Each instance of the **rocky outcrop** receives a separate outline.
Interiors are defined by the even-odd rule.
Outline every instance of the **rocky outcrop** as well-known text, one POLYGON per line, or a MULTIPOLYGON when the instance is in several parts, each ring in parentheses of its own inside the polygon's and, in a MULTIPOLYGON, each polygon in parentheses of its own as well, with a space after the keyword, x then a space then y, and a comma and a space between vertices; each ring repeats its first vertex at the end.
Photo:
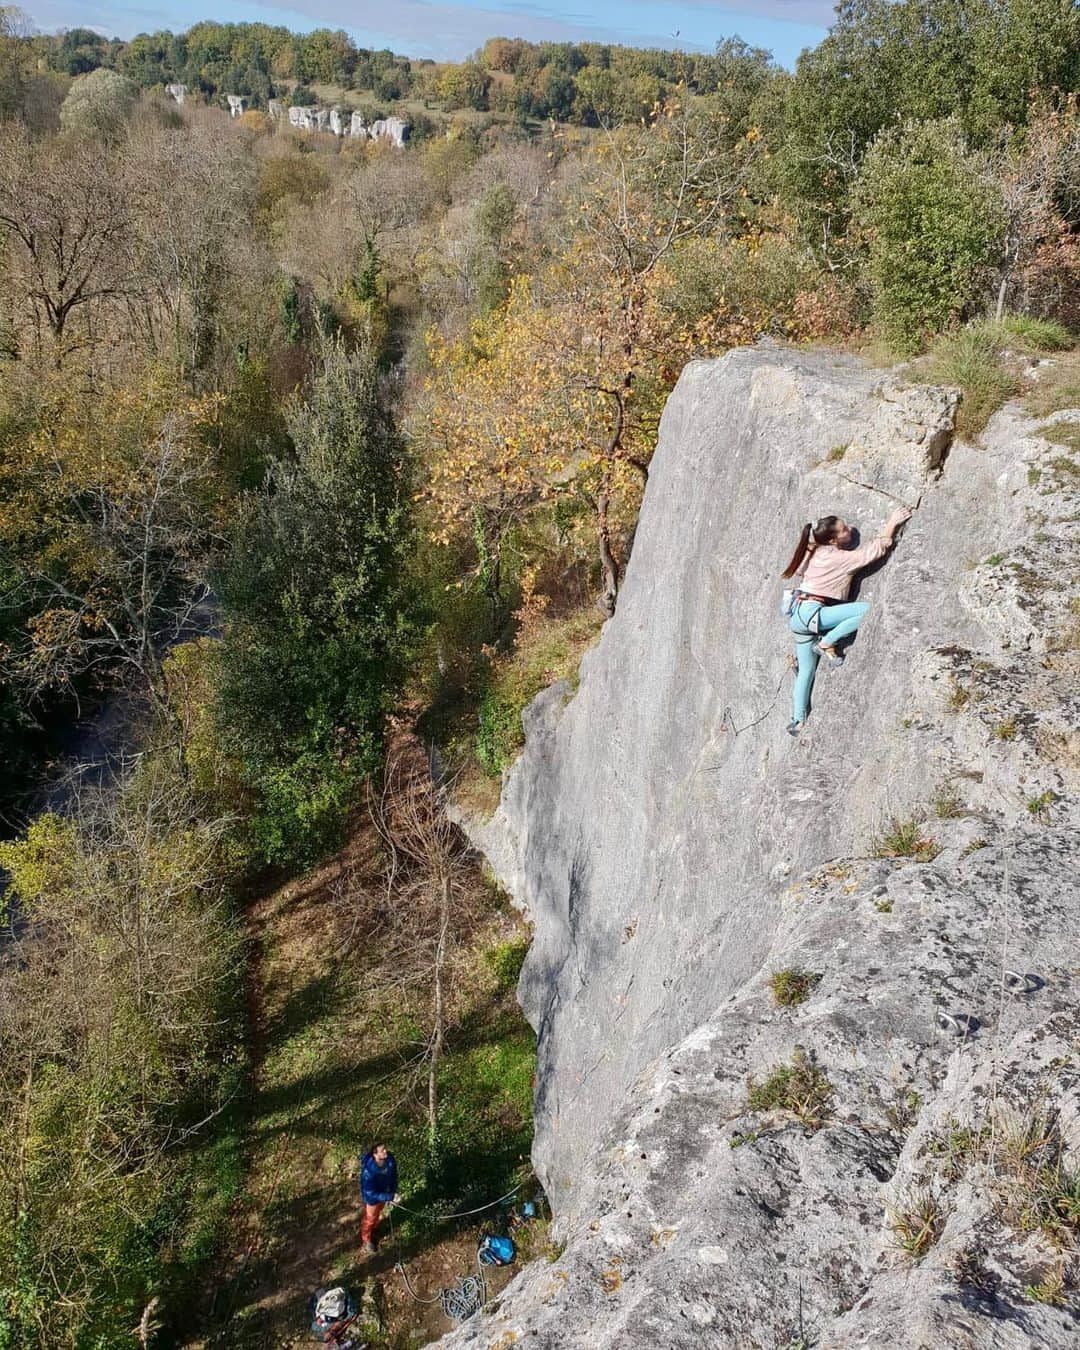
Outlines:
POLYGON ((1080 1329, 1072 1260, 1079 1221, 1080 902, 1075 851, 1080 769, 1079 620, 1071 603, 1080 569, 1078 468, 1013 405, 998 413, 978 446, 951 442, 955 398, 833 354, 795 352, 768 345, 687 367, 666 408, 619 610, 583 664, 578 694, 553 687, 526 713, 527 749, 506 780, 499 812, 473 834, 536 929, 518 992, 538 1034, 535 1160, 556 1212, 560 1259, 526 1269, 490 1313, 448 1339, 459 1345, 604 1346, 1067 1346, 1080 1329), (780 572, 804 520, 835 510, 870 534, 898 499, 918 508, 893 557, 861 582, 872 611, 840 672, 820 671, 807 732, 789 739, 791 639, 776 612, 780 572), (792 970, 808 975, 804 1001, 782 1007, 769 980, 792 970))
MULTIPOLYGON (((316 106, 292 105, 287 110, 288 122, 295 128, 306 131, 328 131, 335 136, 365 140, 385 140, 397 148, 403 148, 407 142, 410 128, 408 123, 396 116, 376 120, 368 124, 360 110, 349 111, 338 107, 328 109, 316 106)), ((270 100, 267 111, 272 120, 279 120, 286 112, 279 100, 270 100)))

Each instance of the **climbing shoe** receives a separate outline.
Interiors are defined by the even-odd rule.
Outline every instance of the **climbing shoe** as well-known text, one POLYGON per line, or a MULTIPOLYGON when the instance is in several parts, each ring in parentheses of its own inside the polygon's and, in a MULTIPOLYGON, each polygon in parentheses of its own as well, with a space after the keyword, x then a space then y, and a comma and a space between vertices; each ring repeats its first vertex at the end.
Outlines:
POLYGON ((786 727, 787 733, 793 737, 798 736, 802 728, 802 723, 797 721, 791 720, 786 727))
POLYGON ((828 649, 820 642, 813 644, 813 649, 819 656, 823 657, 830 667, 837 668, 844 663, 844 655, 832 649, 828 649))

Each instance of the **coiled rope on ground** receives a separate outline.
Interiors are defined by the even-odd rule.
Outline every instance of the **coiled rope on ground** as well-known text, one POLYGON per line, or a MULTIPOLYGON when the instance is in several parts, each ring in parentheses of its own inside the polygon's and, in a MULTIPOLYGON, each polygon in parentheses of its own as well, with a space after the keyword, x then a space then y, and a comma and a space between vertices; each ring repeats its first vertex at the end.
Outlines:
MULTIPOLYGON (((421 1211, 416 1211, 396 1202, 387 1209, 391 1237, 398 1255, 394 1268, 401 1276, 408 1294, 417 1304, 429 1306, 439 1304, 445 1316, 451 1321, 460 1322, 466 1321, 480 1311, 487 1301, 487 1288, 481 1264, 477 1256, 477 1273, 460 1276, 454 1285, 445 1287, 432 1298, 421 1298, 413 1288, 404 1264, 400 1258, 401 1247, 393 1221, 393 1210, 397 1209, 418 1217, 428 1217, 421 1211)), ((434 1216, 436 1222, 473 1216, 498 1206, 529 1184, 526 1180, 493 1201, 473 1209, 434 1216)))

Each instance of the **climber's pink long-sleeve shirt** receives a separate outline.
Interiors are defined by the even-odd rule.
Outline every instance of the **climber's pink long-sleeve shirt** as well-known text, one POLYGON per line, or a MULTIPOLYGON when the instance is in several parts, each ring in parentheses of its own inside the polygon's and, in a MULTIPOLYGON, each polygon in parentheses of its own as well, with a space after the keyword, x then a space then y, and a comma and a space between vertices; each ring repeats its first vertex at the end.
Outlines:
POLYGON ((842 549, 832 545, 817 546, 811 553, 809 559, 797 573, 799 589, 811 594, 842 601, 846 600, 854 574, 884 556, 889 550, 891 541, 882 535, 855 549, 842 549))

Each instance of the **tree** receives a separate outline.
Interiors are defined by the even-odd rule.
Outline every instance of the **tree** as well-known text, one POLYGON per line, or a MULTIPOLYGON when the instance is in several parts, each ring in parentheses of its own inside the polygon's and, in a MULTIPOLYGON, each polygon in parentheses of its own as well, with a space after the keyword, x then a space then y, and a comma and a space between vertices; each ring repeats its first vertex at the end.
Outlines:
POLYGON ((224 345, 224 336, 237 333, 237 318, 248 312, 243 286, 260 257, 249 236, 256 199, 256 165, 243 144, 220 123, 198 123, 182 134, 150 125, 134 135, 126 156, 133 208, 134 264, 140 290, 148 300, 134 315, 144 326, 140 336, 162 361, 167 361, 193 389, 204 387, 213 373, 213 359, 224 345))
POLYGON ((413 992, 431 990, 430 1029, 417 1063, 425 1066, 429 1172, 440 1162, 438 1075, 454 1002, 454 986, 463 976, 460 957, 475 915, 475 888, 468 841, 446 813, 451 793, 434 785, 428 767, 415 744, 405 744, 388 757, 380 790, 368 792, 369 814, 386 849, 385 881, 388 921, 383 932, 384 962, 397 986, 413 992), (387 961, 385 947, 393 949, 393 960, 387 961))
POLYGON ((986 295, 987 270, 998 257, 1005 223, 1001 190, 990 174, 986 157, 969 152, 957 122, 911 123, 879 136, 866 156, 854 194, 855 221, 867 233, 874 320, 898 351, 915 350, 924 337, 942 330, 949 322, 967 315, 986 295))
POLYGON ((488 92, 491 84, 491 77, 481 65, 469 61, 459 65, 450 65, 441 77, 438 87, 438 96, 451 108, 471 108, 482 111, 487 109, 488 92))
POLYGON ((77 78, 60 108, 60 123, 64 132, 109 140, 114 139, 126 125, 134 108, 137 97, 137 87, 123 75, 105 68, 99 68, 77 78))
POLYGON ((573 483, 592 505, 603 583, 602 608, 613 613, 623 567, 611 522, 614 498, 632 499, 645 479, 663 396, 696 340, 666 303, 668 263, 689 241, 739 229, 748 174, 759 152, 752 134, 730 148, 723 128, 682 105, 661 110, 649 128, 623 128, 603 136, 581 182, 571 219, 575 230, 538 288, 516 282, 499 321, 474 325, 467 341, 457 344, 433 343, 435 405, 426 428, 434 457, 432 485, 443 520, 480 512, 486 553, 497 561, 508 530, 535 504, 573 483))
POLYGON ((47 349, 58 368, 75 349, 91 347, 106 335, 91 321, 96 312, 122 303, 133 287, 129 268, 131 208, 121 164, 105 145, 82 137, 54 144, 32 140, 23 127, 0 127, 0 225, 8 230, 8 280, 37 350, 47 349), (73 320, 84 317, 84 325, 77 332, 73 320))
POLYGON ((378 763, 385 715, 392 702, 410 638, 409 608, 402 567, 410 545, 410 475, 408 459, 385 407, 374 352, 350 355, 332 341, 326 345, 307 401, 294 403, 287 418, 296 456, 271 461, 265 489, 248 497, 232 534, 232 550, 218 577, 226 628, 220 655, 218 720, 223 749, 237 761, 254 800, 252 830, 256 845, 269 861, 294 861, 315 858, 336 840, 364 775, 378 763))
POLYGON ((82 785, 62 813, 39 816, 21 840, 0 844, 0 857, 24 920, 8 937, 9 956, 0 975, 0 1104, 7 1127, 0 1142, 0 1334, 8 1346, 123 1345, 171 1261, 173 1279, 184 1258, 185 1229, 207 1220, 198 1210, 200 1186, 190 1150, 238 1087, 232 992, 237 985, 240 952, 226 895, 228 820, 200 816, 179 777, 163 758, 147 756, 136 773, 101 790, 82 785))
POLYGON ((31 702, 49 692, 76 693, 88 679, 100 685, 118 676, 145 694, 152 693, 166 646, 187 628, 205 596, 209 555, 214 547, 217 480, 203 429, 213 415, 213 405, 193 401, 185 404, 169 386, 114 393, 108 408, 85 406, 79 392, 51 388, 35 418, 14 424, 0 459, 5 505, 0 514, 0 563, 7 586, 1 603, 26 617, 2 655, 0 670, 31 702))
POLYGON ((0 122, 16 117, 22 111, 29 79, 28 45, 24 39, 34 30, 27 15, 16 6, 0 6, 0 122))

